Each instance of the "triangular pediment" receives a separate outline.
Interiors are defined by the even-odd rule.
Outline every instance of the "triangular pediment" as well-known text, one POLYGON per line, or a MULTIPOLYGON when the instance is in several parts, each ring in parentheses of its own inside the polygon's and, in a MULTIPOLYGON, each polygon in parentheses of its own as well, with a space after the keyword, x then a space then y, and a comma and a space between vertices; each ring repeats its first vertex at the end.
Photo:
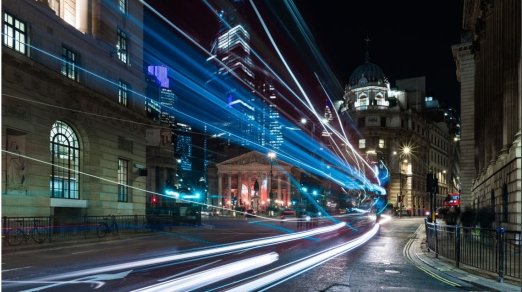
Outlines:
MULTIPOLYGON (((219 166, 242 165, 250 165, 254 164, 265 165, 269 165, 269 160, 267 156, 266 155, 256 151, 252 151, 229 159, 217 164, 218 168, 219 166)), ((289 165, 281 161, 277 160, 277 163, 281 165, 289 165)))

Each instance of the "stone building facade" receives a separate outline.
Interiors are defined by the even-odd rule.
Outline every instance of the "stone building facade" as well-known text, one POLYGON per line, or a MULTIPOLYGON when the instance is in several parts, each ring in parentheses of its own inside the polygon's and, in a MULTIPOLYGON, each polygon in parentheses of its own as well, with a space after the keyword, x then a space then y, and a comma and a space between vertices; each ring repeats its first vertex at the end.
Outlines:
POLYGON ((292 207, 292 200, 300 199, 299 181, 302 171, 293 166, 276 159, 272 161, 266 156, 256 151, 252 151, 216 164, 209 173, 209 192, 216 195, 208 200, 210 205, 226 208, 230 208, 234 203, 260 211, 266 210, 270 203, 270 189, 272 192, 273 205, 279 208, 292 207))
POLYGON ((3 27, 2 72, 2 216, 63 216, 144 214, 146 201, 146 130, 151 125, 145 114, 144 100, 145 80, 143 72, 142 23, 143 6, 137 1, 70 1, 66 0, 48 1, 2 1, 3 27))
POLYGON ((514 230, 520 230, 522 221, 522 139, 522 51, 521 47, 522 35, 522 3, 517 0, 465 0, 463 12, 463 43, 453 46, 454 56, 457 66, 457 76, 461 83, 462 101, 462 132, 463 174, 462 179, 463 193, 467 195, 467 202, 474 208, 488 208, 495 213, 495 225, 514 230))
POLYGON ((425 77, 419 77, 395 81, 398 88, 392 89, 381 67, 369 61, 368 53, 365 63, 356 68, 351 75, 342 100, 336 106, 346 122, 345 128, 350 130, 350 143, 373 164, 384 164, 389 174, 387 180, 383 182, 388 195, 388 201, 411 214, 420 215, 429 210, 432 204, 426 185, 427 174, 432 171, 439 181, 439 191, 435 198, 435 207, 442 207, 442 203, 448 193, 457 190, 458 186, 450 184, 458 174, 458 168, 451 167, 451 161, 458 158, 453 155, 451 150, 453 137, 444 123, 437 123, 426 116, 425 77))

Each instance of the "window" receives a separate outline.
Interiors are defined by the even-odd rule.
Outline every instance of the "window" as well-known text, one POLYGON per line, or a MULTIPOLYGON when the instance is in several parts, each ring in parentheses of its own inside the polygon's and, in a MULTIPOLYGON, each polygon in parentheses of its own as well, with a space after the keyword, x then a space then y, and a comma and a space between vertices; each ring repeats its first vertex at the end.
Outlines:
POLYGON ((124 159, 118 159, 118 201, 121 202, 128 202, 128 167, 129 161, 124 159))
POLYGON ((127 107, 128 103, 129 85, 126 83, 122 81, 119 82, 118 101, 119 103, 127 107))
POLYGON ((117 35, 117 46, 116 44, 117 51, 117 55, 119 60, 125 63, 128 63, 128 55, 127 38, 127 34, 121 30, 119 29, 118 28, 117 35))
POLYGON ((359 148, 362 149, 362 148, 366 148, 366 143, 365 139, 359 139, 359 148))
POLYGON ((76 53, 69 49, 65 47, 62 47, 62 64, 61 73, 71 79, 74 80, 78 81, 79 79, 79 74, 77 66, 78 64, 78 57, 76 53))
POLYGON ((379 139, 379 148, 385 148, 385 140, 383 139, 379 139))
POLYGON ((27 54, 27 44, 26 46, 27 34, 26 27, 25 23, 16 18, 9 14, 4 12, 3 31, 3 44, 8 47, 16 51, 25 55, 27 54))
POLYGON ((50 145, 52 166, 50 184, 51 197, 55 198, 78 199, 79 197, 79 152, 80 150, 77 136, 71 127, 63 121, 56 121, 53 125, 50 134, 50 145))
POLYGON ((128 10, 128 1, 126 0, 120 0, 118 1, 119 5, 119 9, 122 13, 126 14, 128 10))
POLYGON ((509 206, 509 196, 507 184, 503 184, 502 191, 502 221, 504 222, 508 222, 509 218, 509 212, 508 214, 509 206))

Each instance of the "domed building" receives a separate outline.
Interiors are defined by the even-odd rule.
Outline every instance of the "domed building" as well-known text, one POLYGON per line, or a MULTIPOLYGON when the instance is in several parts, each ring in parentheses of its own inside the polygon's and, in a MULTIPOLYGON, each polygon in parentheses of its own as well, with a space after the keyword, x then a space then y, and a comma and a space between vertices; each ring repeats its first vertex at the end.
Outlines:
POLYGON ((425 76, 395 81, 398 89, 392 89, 387 77, 381 67, 371 62, 367 51, 365 62, 356 68, 349 77, 342 100, 335 104, 343 120, 345 129, 349 129, 349 139, 354 148, 372 164, 379 168, 379 172, 385 172, 390 175, 381 181, 388 193, 388 202, 404 214, 421 215, 430 210, 430 198, 426 190, 426 178, 429 171, 433 172, 439 180, 439 194, 436 199, 435 207, 440 207, 445 196, 454 187, 449 185, 451 174, 449 170, 451 163, 448 154, 450 150, 450 135, 443 125, 438 125, 424 117, 425 87, 425 76))
POLYGON ((383 108, 388 108, 389 106, 388 96, 387 96, 389 89, 389 83, 382 69, 376 64, 369 62, 369 57, 367 53, 365 63, 357 67, 350 76, 348 85, 346 87, 345 96, 345 100, 349 101, 351 106, 352 103, 356 110, 363 110, 368 109, 369 106, 375 106, 383 108))

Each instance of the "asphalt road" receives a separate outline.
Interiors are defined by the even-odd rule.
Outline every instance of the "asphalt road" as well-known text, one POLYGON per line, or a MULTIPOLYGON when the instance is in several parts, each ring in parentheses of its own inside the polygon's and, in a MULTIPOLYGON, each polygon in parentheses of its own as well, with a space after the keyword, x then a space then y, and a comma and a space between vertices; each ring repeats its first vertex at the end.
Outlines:
MULTIPOLYGON (((393 220, 383 225, 375 236, 363 245, 337 256, 324 256, 325 252, 333 247, 343 247, 369 230, 373 224, 353 224, 354 228, 343 228, 298 239, 287 240, 277 243, 254 244, 250 240, 271 238, 275 236, 292 234, 296 231, 309 231, 317 229, 298 228, 294 222, 260 222, 254 219, 220 219, 206 222, 206 227, 190 228, 186 227, 144 236, 79 245, 57 246, 45 249, 4 254, 2 258, 2 291, 41 290, 49 291, 131 291, 147 287, 161 291, 185 290, 220 291, 235 288, 239 291, 264 289, 271 291, 453 291, 458 289, 424 272, 405 257, 404 248, 415 231, 422 222, 421 218, 412 219, 406 218, 393 220), (226 243, 242 243, 248 246, 227 249, 226 243), (245 285, 256 282, 269 281, 269 283, 247 289, 245 285), (272 278, 287 270, 291 272, 277 278, 272 278), (211 253, 213 247, 221 249, 211 253), (318 262, 311 261, 323 256, 318 262)), ((319 224, 318 228, 331 226, 331 224, 319 224)))

